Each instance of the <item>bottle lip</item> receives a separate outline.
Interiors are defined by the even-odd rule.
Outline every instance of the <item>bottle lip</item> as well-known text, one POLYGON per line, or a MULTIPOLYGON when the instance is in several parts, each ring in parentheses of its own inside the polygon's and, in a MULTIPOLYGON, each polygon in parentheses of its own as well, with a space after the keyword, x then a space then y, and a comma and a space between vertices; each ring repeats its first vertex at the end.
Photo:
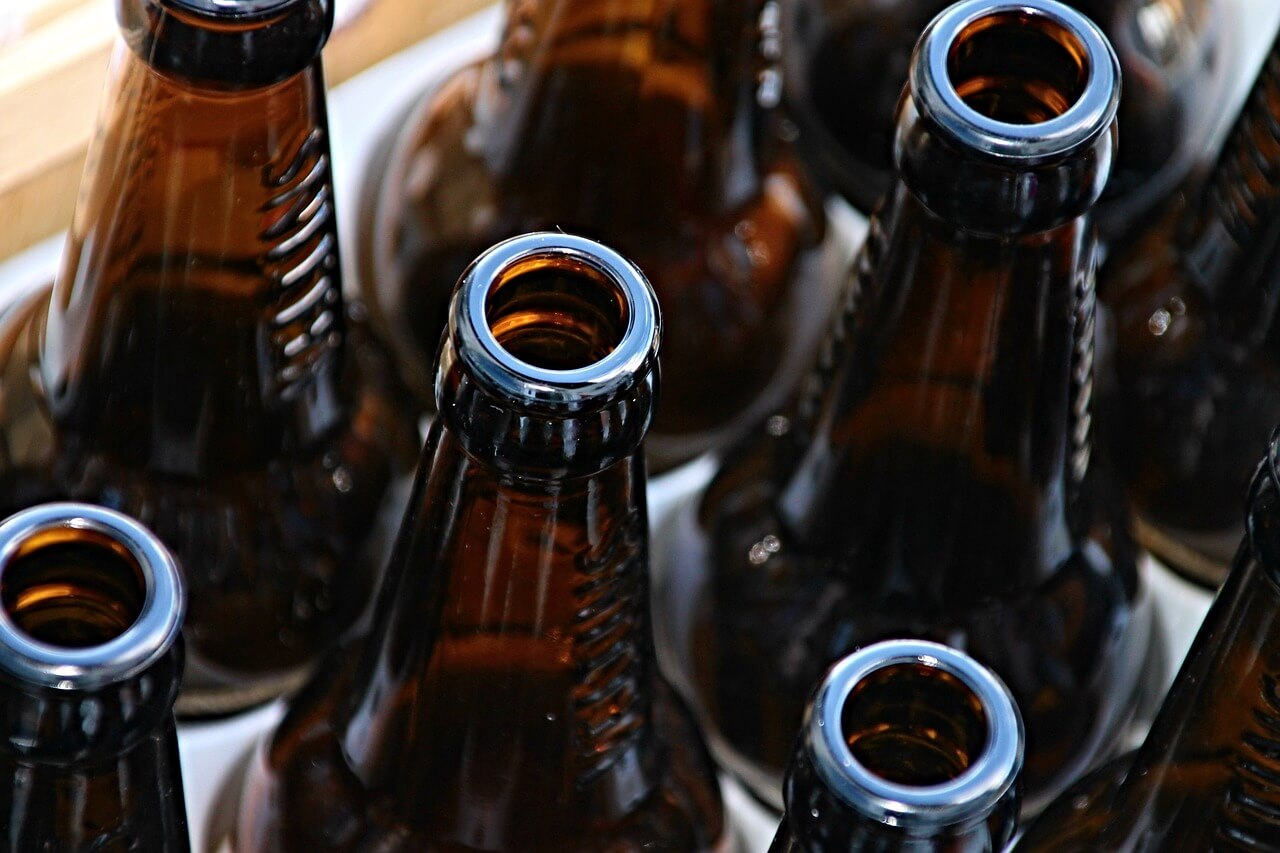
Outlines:
POLYGON ((282 8, 298 2, 298 0, 160 0, 161 4, 185 11, 222 20, 251 19, 258 16, 275 12, 282 8))
POLYGON ((610 402, 653 369, 660 337, 660 316, 656 294, 640 269, 615 250, 587 238, 558 232, 534 232, 510 238, 484 251, 463 274, 453 299, 449 330, 458 356, 481 386, 502 398, 539 409, 575 411, 610 402), (617 345, 605 357, 584 367, 566 370, 543 368, 519 359, 502 346, 491 331, 486 312, 487 300, 495 285, 515 268, 538 260, 588 268, 611 281, 623 298, 627 314, 626 327, 617 345))
POLYGON ((945 826, 989 814, 1015 783, 1024 762, 1024 725, 1009 690, 996 675, 964 653, 945 645, 919 640, 890 640, 867 646, 841 660, 827 673, 812 704, 806 726, 813 766, 831 792, 861 814, 878 822, 902 828, 945 826), (855 686, 877 670, 901 664, 916 664, 943 670, 967 686, 982 705, 987 721, 987 740, 981 753, 964 772, 953 779, 937 785, 917 786, 893 782, 872 772, 856 758, 845 741, 842 715, 847 700, 855 686))
POLYGON ((62 529, 91 530, 124 546, 139 566, 146 594, 135 622, 118 636, 102 644, 80 648, 67 648, 39 641, 19 629, 4 608, 0 606, 0 668, 23 681, 63 690, 90 689, 131 677, 157 661, 171 648, 179 633, 186 609, 186 593, 175 559, 155 535, 134 519, 103 507, 71 502, 41 504, 13 515, 0 524, 0 578, 24 544, 46 532, 62 529))
POLYGON ((930 117, 955 143, 998 160, 1033 162, 1064 155, 1089 142, 1108 130, 1114 121, 1120 98, 1120 65, 1113 48, 1098 27, 1086 16, 1055 0, 961 0, 939 14, 927 27, 914 52, 910 72, 910 90, 922 113, 930 117), (981 19, 1011 14, 1040 17, 1063 29, 1075 39, 1088 64, 1087 78, 1076 102, 1063 113, 1047 121, 1018 125, 993 119, 972 108, 961 97, 952 82, 948 65, 952 49, 960 35, 981 19))

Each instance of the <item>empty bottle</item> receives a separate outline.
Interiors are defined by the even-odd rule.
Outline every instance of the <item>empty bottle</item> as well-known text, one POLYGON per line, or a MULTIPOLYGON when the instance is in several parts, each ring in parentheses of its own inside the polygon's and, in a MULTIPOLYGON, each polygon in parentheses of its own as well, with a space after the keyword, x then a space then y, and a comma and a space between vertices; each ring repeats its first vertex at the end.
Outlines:
POLYGON ((671 670, 679 673, 713 731, 716 757, 764 799, 780 806, 780 780, 807 693, 828 665, 859 646, 887 637, 916 636, 959 646, 1001 675, 1020 703, 1027 730, 1026 791, 1032 810, 1115 747, 1160 675, 1153 665, 1151 601, 1138 576, 1126 512, 1093 440, 1094 234, 1089 215, 1113 160, 1119 71, 1104 37, 1084 16, 1051 0, 968 0, 940 14, 921 37, 898 123, 899 175, 846 285, 844 312, 797 404, 770 418, 728 456, 704 494, 675 514, 663 541, 657 614, 671 670))
MULTIPOLYGON (((1126 233, 1164 200, 1202 157, 1220 117, 1232 67, 1231 29, 1222 0, 1071 0, 1068 4, 1093 18, 1115 46, 1124 75, 1124 95, 1119 108, 1121 147, 1113 175, 1096 213, 1101 233, 1108 242, 1126 233)), ((870 211, 892 182, 895 107, 906 83, 913 44, 930 19, 948 5, 947 0, 783 0, 787 102, 799 125, 801 149, 824 183, 862 209, 870 211)))
POLYGON ((1280 296, 1280 258, 1274 234, 1280 223, 1280 41, 1274 42, 1246 104, 1212 172, 1202 201, 1191 195, 1129 249, 1106 264, 1101 289, 1116 318, 1117 409, 1123 426, 1117 458, 1123 461, 1142 541, 1162 560, 1201 584, 1216 587, 1225 577, 1242 533, 1240 503, 1255 465, 1252 452, 1280 419, 1280 336, 1275 319, 1280 296))
POLYGON ((56 284, 10 309, 0 322, 0 508, 9 511, 50 499, 86 500, 125 511, 153 529, 180 560, 191 597, 185 633, 189 660, 178 712, 217 715, 261 702, 296 687, 314 657, 360 614, 388 545, 417 442, 416 421, 401 410, 400 395, 342 301, 320 50, 330 24, 331 4, 324 0, 229 4, 199 0, 118 0, 123 39, 113 55, 103 109, 56 284))
POLYGON ((532 230, 559 228, 605 241, 636 261, 655 285, 666 319, 663 359, 672 364, 647 448, 649 463, 661 469, 722 444, 782 400, 801 376, 821 336, 836 290, 820 267, 826 227, 822 210, 778 126, 777 7, 756 0, 507 0, 501 42, 493 55, 458 71, 431 91, 408 119, 390 157, 374 157, 375 180, 381 192, 362 252, 363 288, 376 325, 393 345, 400 368, 425 405, 431 405, 433 364, 454 283, 469 261, 497 241, 532 230))
POLYGON ((1019 805, 1018 779, 1023 760, 1024 738, 1021 716, 1001 679, 965 654, 944 645, 916 640, 890 640, 867 646, 837 663, 825 676, 807 708, 783 789, 787 809, 770 853, 814 853, 966 851, 1002 851, 1016 828, 1019 805))
POLYGON ((466 270, 454 298, 438 369, 436 417, 428 437, 415 487, 367 639, 346 649, 300 697, 250 769, 234 849, 241 851, 474 851, 723 850, 728 843, 716 777, 691 719, 655 670, 649 614, 645 477, 640 443, 649 422, 657 378, 658 308, 641 272, 609 248, 564 234, 529 234, 496 245, 466 270))
POLYGON ((186 598, 176 563, 156 537, 132 519, 97 506, 53 502, 25 510, 0 523, 0 781, 0 851, 12 853, 76 851, 186 853, 189 845, 173 709, 184 659, 179 634, 186 598))
POLYGON ((1016 849, 1053 851, 1280 850, 1280 791, 1274 782, 1280 767, 1280 519, 1280 431, 1272 436, 1268 454, 1254 477, 1248 500, 1247 532, 1233 568, 1213 604, 1146 739, 1126 769, 1100 773, 1050 807, 1029 830, 1016 849))

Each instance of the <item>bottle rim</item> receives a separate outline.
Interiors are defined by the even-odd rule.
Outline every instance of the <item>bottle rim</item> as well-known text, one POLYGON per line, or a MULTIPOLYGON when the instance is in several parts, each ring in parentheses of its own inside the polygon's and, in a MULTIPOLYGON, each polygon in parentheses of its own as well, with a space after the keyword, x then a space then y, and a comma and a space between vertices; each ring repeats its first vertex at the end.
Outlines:
POLYGON ((989 815, 1015 782, 1023 766, 1025 736, 1022 718, 1007 687, 995 674, 963 652, 941 644, 919 640, 890 640, 867 646, 841 660, 827 673, 811 705, 806 727, 811 757, 817 773, 832 792, 859 813, 878 822, 904 829, 945 826, 989 815), (984 711, 987 726, 985 746, 969 766, 953 779, 934 785, 912 785, 887 780, 861 763, 845 741, 843 717, 846 702, 856 686, 878 670, 907 663, 938 669, 956 678, 974 694, 984 711))
POLYGON ((1065 155, 1097 138, 1112 126, 1119 105, 1121 68, 1113 48, 1099 28, 1086 16, 1055 0, 1015 0, 995 3, 990 0, 963 0, 942 11, 927 27, 915 48, 910 71, 910 90, 922 113, 932 118, 953 142, 999 160, 1032 162, 1065 155), (986 19, 1013 16, 1038 18, 1073 41, 1075 50, 1087 64, 1087 75, 1076 101, 1060 114, 1044 122, 1018 124, 991 118, 966 103, 952 82, 950 68, 952 52, 958 40, 976 24, 986 19))
POLYGON ((239 20, 272 13, 299 1, 297 0, 160 0, 161 4, 192 13, 221 20, 239 20))
POLYGON ((449 333, 454 342, 456 353, 479 383, 503 399, 540 408, 575 411, 612 401, 654 368, 660 334, 660 312, 653 288, 638 267, 613 249, 590 239, 560 232, 534 232, 504 240, 482 253, 462 275, 450 310, 449 333), (527 265, 542 265, 569 270, 587 268, 610 283, 616 290, 625 312, 625 329, 609 353, 593 363, 573 369, 555 369, 534 365, 515 356, 498 341, 487 318, 489 298, 495 287, 527 265))
POLYGON ((155 535, 133 518, 103 507, 73 502, 59 502, 40 505, 17 513, 0 523, 0 580, 26 543, 53 531, 69 529, 94 532, 124 547, 135 561, 141 576, 144 597, 135 621, 119 635, 101 644, 72 649, 38 640, 20 629, 5 608, 0 606, 0 668, 20 680, 62 690, 91 689, 131 677, 157 661, 171 648, 179 633, 186 610, 186 591, 175 559, 155 535))

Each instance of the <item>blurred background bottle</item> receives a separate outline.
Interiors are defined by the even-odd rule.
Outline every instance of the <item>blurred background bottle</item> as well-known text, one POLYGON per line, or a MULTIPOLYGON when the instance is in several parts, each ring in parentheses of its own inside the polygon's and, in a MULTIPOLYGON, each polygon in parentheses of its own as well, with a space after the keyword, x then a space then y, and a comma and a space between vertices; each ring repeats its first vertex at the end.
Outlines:
MULTIPOLYGON (((1117 52, 1123 72, 1124 95, 1119 110, 1121 144, 1116 166, 1096 216, 1105 243, 1115 242, 1156 211, 1193 167, 1202 163, 1225 106, 1235 59, 1232 31, 1221 0, 1069 0, 1102 28, 1117 52)), ((783 0, 783 31, 787 106, 800 128, 801 149, 823 185, 845 196, 858 208, 869 212, 891 185, 895 109, 906 82, 912 48, 925 25, 948 4, 948 0, 783 0)))
POLYGON ((7 851, 157 851, 186 853, 189 844, 173 709, 182 669, 182 647, 179 638, 186 596, 176 563, 158 539, 132 519, 96 506, 54 502, 23 511, 0 524, 0 762, 0 849, 7 851))
POLYGON ((875 218, 845 290, 844 312, 795 406, 767 420, 729 455, 705 492, 679 509, 664 532, 657 611, 670 671, 678 672, 704 714, 717 758, 767 802, 779 804, 781 774, 809 692, 827 666, 861 645, 888 637, 916 636, 956 645, 999 673, 1020 703, 1027 730, 1026 793, 1031 811, 1121 744, 1128 724, 1161 680, 1149 595, 1140 582, 1125 508, 1094 436, 1094 231, 1090 216, 1113 159, 1119 74, 1114 55, 1098 29, 1080 14, 1055 2, 996 3, 977 1, 954 5, 927 29, 915 53, 913 85, 898 114, 899 179, 875 218))
POLYGON ((1001 851, 1015 832, 1019 810, 1018 778, 1024 756, 1024 733, 1021 718, 1008 689, 999 678, 962 652, 939 644, 913 640, 892 640, 869 645, 837 663, 825 676, 806 709, 797 746, 789 764, 784 791, 786 811, 770 853, 844 853, 858 851, 929 853, 949 851, 1001 851))
POLYGON ((55 286, 10 308, 0 328, 0 506, 9 510, 64 496, 119 508, 149 525, 179 558, 192 596, 185 631, 189 659, 178 712, 218 715, 270 699, 295 687, 316 655, 362 612, 382 560, 417 440, 415 420, 400 410, 402 396, 342 299, 320 54, 332 9, 323 0, 294 0, 248 10, 204 0, 118 0, 122 37, 113 56, 102 114, 55 286))
POLYGON ((721 445, 783 399, 811 359, 836 288, 822 269, 823 247, 834 247, 819 200, 800 171, 775 108, 780 96, 776 3, 771 0, 647 0, 623 4, 600 0, 507 0, 500 43, 494 55, 464 68, 434 87, 414 109, 393 147, 373 157, 369 186, 381 189, 363 223, 362 286, 379 329, 393 346, 399 367, 425 407, 431 405, 431 371, 453 286, 466 264, 491 244, 526 231, 557 228, 606 241, 637 262, 655 285, 666 319, 663 360, 675 367, 666 372, 663 396, 647 446, 650 464, 661 469, 721 445))
POLYGON ((1118 458, 1128 481, 1142 542, 1165 563, 1201 584, 1216 587, 1224 579, 1243 531, 1240 501, 1255 466, 1254 451, 1280 419, 1280 335, 1275 318, 1280 298, 1280 257, 1275 236, 1280 225, 1280 39, 1272 45, 1251 92, 1201 195, 1189 194, 1126 251, 1112 258, 1103 270, 1101 293, 1115 315, 1118 432, 1118 458))
POLYGON ((249 769, 234 847, 240 852, 457 849, 530 853, 613 850, 720 851, 731 849, 715 773, 692 719, 657 672, 649 616, 648 543, 642 439, 649 424, 657 379, 658 307, 640 271, 613 251, 587 240, 556 233, 523 235, 493 247, 467 269, 453 300, 436 383, 441 415, 435 419, 369 636, 345 649, 302 694, 249 769))

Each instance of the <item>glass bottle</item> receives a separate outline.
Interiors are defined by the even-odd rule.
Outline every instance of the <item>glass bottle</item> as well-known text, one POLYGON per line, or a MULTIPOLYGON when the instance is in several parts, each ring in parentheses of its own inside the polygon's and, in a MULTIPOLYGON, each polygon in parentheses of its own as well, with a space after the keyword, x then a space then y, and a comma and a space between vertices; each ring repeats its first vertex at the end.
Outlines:
POLYGON ((107 505, 136 517, 158 534, 182 564, 191 598, 185 630, 188 660, 179 714, 226 714, 295 688, 313 660, 366 606, 403 498, 417 440, 416 425, 357 320, 343 307, 320 54, 332 8, 326 0, 286 0, 229 4, 206 0, 117 0, 122 37, 112 58, 103 108, 55 286, 12 306, 0 320, 0 511, 65 497, 107 505))
POLYGON ((428 436, 415 486, 368 637, 346 649, 299 698, 249 770, 234 849, 241 851, 538 851, 721 850, 729 848, 716 778, 693 722, 656 671, 649 618, 645 477, 640 442, 648 426, 657 378, 658 308, 652 291, 638 269, 612 250, 580 237, 547 232, 513 238, 486 251, 464 274, 454 298, 438 365, 436 417, 428 436))
POLYGON ((173 708, 184 661, 179 635, 186 595, 175 561, 155 536, 134 520, 98 506, 52 502, 25 510, 0 523, 0 762, 0 851, 186 852, 189 844, 173 708))
MULTIPOLYGON (((1068 4, 1090 16, 1105 32, 1117 52, 1124 77, 1124 95, 1119 108, 1121 146, 1114 172, 1095 214, 1104 241, 1110 243, 1152 213, 1201 159, 1221 115, 1232 68, 1231 31, 1222 0, 1069 0, 1068 4)), ((950 3, 946 0, 785 0, 782 26, 787 104, 800 129, 800 148, 823 184, 842 194, 860 209, 870 211, 893 182, 892 150, 895 108, 907 78, 912 47, 926 24, 950 3)))
POLYGON ((833 247, 820 204, 798 165, 773 107, 778 100, 776 3, 771 0, 507 0, 501 41, 494 54, 457 72, 430 91, 407 120, 390 156, 375 156, 370 186, 381 188, 362 246, 362 287, 377 327, 390 341, 402 372, 425 406, 432 400, 432 366, 455 280, 469 261, 495 242, 527 231, 558 228, 605 241, 636 261, 653 283, 666 317, 663 360, 680 368, 668 371, 653 431, 646 442, 650 466, 661 469, 720 445, 782 400, 798 381, 816 348, 837 290, 822 268, 823 247, 833 247))
POLYGON ((1280 39, 1272 45, 1246 104, 1208 180, 1202 201, 1187 197, 1130 249, 1108 261, 1100 287, 1116 319, 1116 409, 1125 429, 1118 433, 1118 458, 1131 491, 1140 539, 1162 560, 1197 582, 1216 588, 1225 577, 1242 532, 1239 496, 1245 493, 1255 462, 1252 450, 1280 419, 1280 333, 1274 320, 1280 292, 1275 232, 1280 223, 1280 50, 1280 39))
POLYGON ((704 715, 715 756, 764 800, 780 807, 781 774, 808 692, 827 666, 860 645, 888 637, 919 636, 962 648, 1001 675, 1020 703, 1027 728, 1026 789, 1032 811, 1089 765, 1109 754, 1160 674, 1153 665, 1151 601, 1139 577, 1126 514, 1093 439, 1094 234, 1089 212, 1105 183, 1114 151, 1119 72, 1107 41, 1088 19, 1053 0, 971 1, 953 5, 927 28, 914 56, 910 96, 902 101, 898 127, 899 178, 876 217, 844 292, 845 308, 796 404, 767 420, 728 455, 705 492, 676 512, 659 537, 659 638, 669 665, 704 715))
POLYGON ((784 789, 786 812, 769 853, 850 853, 857 851, 930 853, 934 851, 1002 851, 1016 828, 1019 805, 1018 780, 1024 753, 1024 731, 1018 710, 1003 681, 969 656, 947 646, 918 640, 891 640, 869 645, 841 660, 826 674, 805 711, 797 746, 789 764, 784 789))
POLYGON ((1087 851, 1102 850, 1272 850, 1280 848, 1280 791, 1274 782, 1280 770, 1280 621, 1280 444, 1280 431, 1272 435, 1267 457, 1257 471, 1249 493, 1246 535, 1230 574, 1218 594, 1143 745, 1121 771, 1100 772, 1050 807, 1020 841, 1017 850, 1087 851))

